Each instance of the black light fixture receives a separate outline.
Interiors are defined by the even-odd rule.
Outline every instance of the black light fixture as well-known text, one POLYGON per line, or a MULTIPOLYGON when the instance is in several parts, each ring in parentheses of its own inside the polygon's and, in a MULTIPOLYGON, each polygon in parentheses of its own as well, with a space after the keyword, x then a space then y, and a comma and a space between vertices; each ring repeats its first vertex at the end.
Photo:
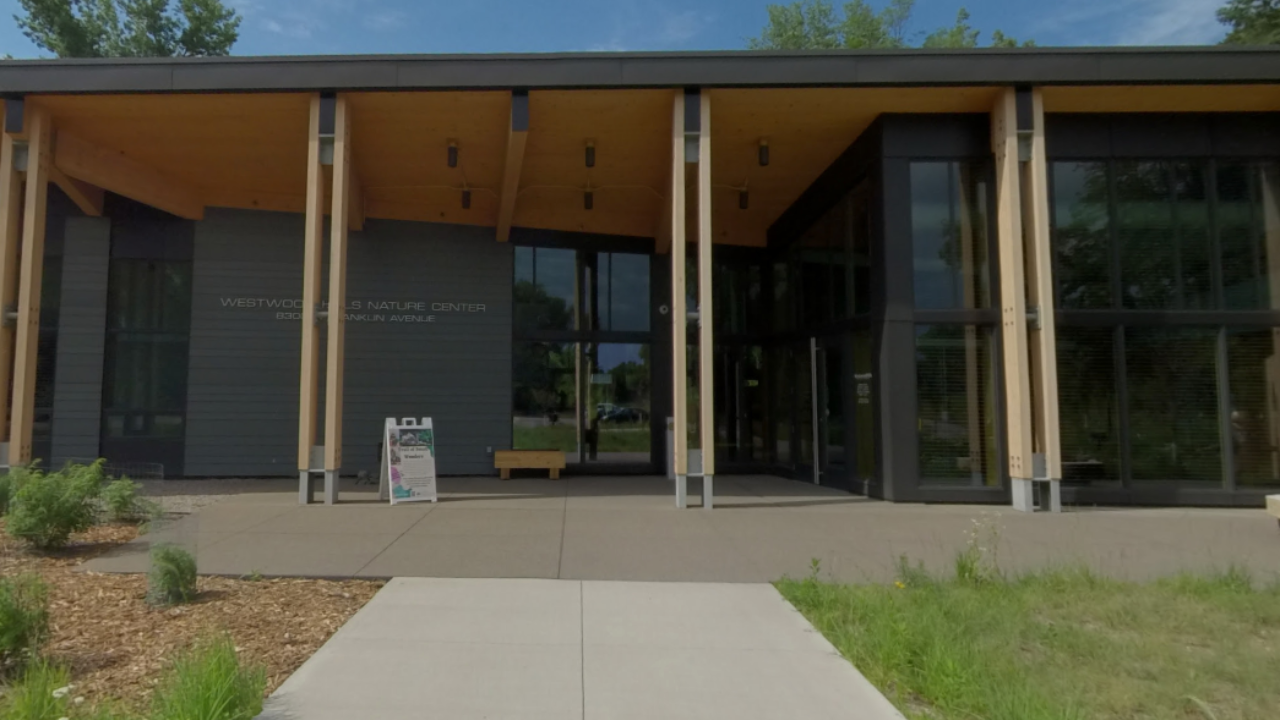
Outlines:
POLYGON ((745 187, 739 190, 739 209, 744 210, 749 209, 749 191, 745 187))
POLYGON ((447 157, 448 167, 453 168, 457 168, 459 160, 459 151, 457 143, 458 142, 450 140, 448 144, 448 150, 447 157))
POLYGON ((584 209, 588 211, 593 210, 594 204, 594 192, 589 189, 584 192, 584 209))
POLYGON ((596 163, 596 152, 594 142, 593 140, 587 140, 585 150, 585 164, 587 168, 594 168, 596 163))
POLYGON ((469 210, 471 207, 472 194, 469 189, 464 189, 461 196, 462 208, 465 210, 469 210))
POLYGON ((759 142, 758 159, 760 167, 767 167, 770 162, 769 144, 767 139, 762 138, 759 142))

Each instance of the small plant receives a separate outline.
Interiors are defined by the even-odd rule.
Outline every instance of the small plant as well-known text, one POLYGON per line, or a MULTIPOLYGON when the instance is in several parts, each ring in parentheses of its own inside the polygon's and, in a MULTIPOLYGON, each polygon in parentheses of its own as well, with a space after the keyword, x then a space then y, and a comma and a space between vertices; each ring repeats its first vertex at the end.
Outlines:
POLYGON ((6 528, 10 535, 25 540, 39 550, 55 549, 65 545, 73 532, 82 532, 92 526, 96 518, 96 499, 99 494, 102 477, 102 461, 89 466, 69 466, 60 472, 48 473, 30 469, 21 480, 11 499, 6 528))
POLYGON ((203 640, 191 649, 177 657, 153 696, 151 719, 158 720, 251 720, 261 713, 266 682, 266 671, 258 665, 242 667, 231 637, 223 635, 203 640))
POLYGON ((115 522, 136 522, 148 518, 155 518, 159 513, 160 507, 155 503, 138 495, 141 485, 126 477, 122 477, 107 484, 102 491, 102 500, 109 519, 115 522))
POLYGON ((0 477, 0 518, 7 514, 14 495, 25 479, 35 472, 38 465, 38 461, 30 467, 14 467, 0 477))
POLYGON ((197 572, 196 559, 187 551, 174 545, 162 544, 154 547, 151 552, 151 569, 148 576, 147 601, 153 605, 164 606, 190 602, 197 594, 197 572))
POLYGON ((59 720, 69 716, 71 702, 69 673, 65 668, 51 664, 46 661, 40 661, 29 666, 19 681, 8 689, 0 700, 0 720, 59 720))
POLYGON ((34 656, 48 634, 49 621, 47 605, 47 588, 39 577, 31 575, 11 578, 0 578, 0 677, 13 669, 19 668, 34 656))
POLYGON ((956 577, 961 581, 973 584, 979 584, 999 580, 1001 576, 998 560, 998 547, 1000 539, 1000 528, 997 515, 985 513, 979 518, 973 519, 971 528, 967 533, 968 541, 965 549, 958 553, 955 562, 956 577))

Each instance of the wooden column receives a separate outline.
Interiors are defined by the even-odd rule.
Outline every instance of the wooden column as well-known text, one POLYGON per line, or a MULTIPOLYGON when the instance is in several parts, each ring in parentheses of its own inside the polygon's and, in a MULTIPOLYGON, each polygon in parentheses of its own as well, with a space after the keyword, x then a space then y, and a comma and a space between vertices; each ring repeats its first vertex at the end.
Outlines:
POLYGON ((351 112, 346 97, 339 95, 336 100, 334 137, 332 206, 330 229, 330 252, 329 271, 326 406, 325 429, 325 500, 327 505, 336 502, 338 494, 338 478, 342 465, 344 386, 346 281, 347 275, 347 248, 349 225, 352 154, 350 138, 351 130, 351 112))
POLYGON ((1040 90, 1033 90, 1031 95, 1033 124, 1029 160, 1023 164, 1024 232, 1026 252, 1027 304, 1036 309, 1037 321, 1029 326, 1028 335, 1032 384, 1035 452, 1044 457, 1043 476, 1049 478, 1052 510, 1059 510, 1062 469, 1056 341, 1056 309, 1053 287, 1049 198, 1043 97, 1040 90))
POLYGON ((1008 470, 1011 479, 1015 508, 1032 502, 1033 438, 1031 411, 1031 385, 1029 368, 1024 256, 1021 217, 1021 196, 1015 91, 1011 88, 1001 93, 992 114, 992 144, 995 160, 999 272, 1006 409, 1008 470))
POLYGON ((713 287, 712 233, 712 179, 710 113, 710 91, 704 88, 700 93, 698 177, 698 227, 699 351, 699 422, 703 485, 703 509, 712 509, 714 504, 715 446, 714 403, 713 287))
POLYGON ((45 235, 46 212, 52 129, 49 115, 40 108, 28 108, 26 121, 29 140, 25 197, 23 213, 21 256, 19 266, 18 312, 15 343, 9 457, 10 466, 28 465, 32 457, 32 439, 45 235))
POLYGON ((499 203, 499 210, 497 226, 497 241, 507 242, 510 236, 519 190, 520 180, 527 142, 529 125, 529 97, 527 91, 512 91, 510 122, 506 148, 504 170, 499 203))
POLYGON ((671 280, 673 423, 673 468, 676 486, 676 506, 683 509, 687 502, 688 445, 687 434, 688 407, 687 398, 688 371, 687 366, 686 251, 685 111, 685 97, 683 90, 675 92, 673 105, 671 176, 669 203, 670 237, 671 280))
MULTIPOLYGON (((0 142, 0 312, 17 306, 18 286, 18 262, 22 231, 22 210, 23 192, 22 179, 15 165, 15 155, 18 138, 6 130, 0 142)), ((15 328, 8 321, 0 322, 0 438, 8 439, 10 415, 5 409, 9 408, 14 344, 16 335, 15 328)), ((22 103, 9 102, 5 110, 11 113, 22 113, 22 103)), ((6 125, 22 126, 21 122, 10 123, 6 117, 6 125)), ((8 463, 7 453, 2 462, 8 463)))
POLYGON ((1014 508, 1030 511, 1035 509, 1035 482, 1045 482, 1050 510, 1059 511, 1061 470, 1056 345, 1048 212, 1047 169, 1044 139, 1043 104, 1038 91, 1006 89, 1001 95, 992 114, 993 149, 996 159, 999 252, 1008 456, 1014 508))
POLYGON ((307 504, 311 500, 310 471, 314 469, 312 462, 312 449, 316 445, 317 417, 319 402, 320 335, 317 316, 321 293, 325 204, 324 173, 321 164, 322 142, 321 131, 322 99, 317 93, 311 100, 308 138, 307 183, 306 189, 301 341, 301 361, 299 409, 298 464, 300 479, 300 501, 307 504))

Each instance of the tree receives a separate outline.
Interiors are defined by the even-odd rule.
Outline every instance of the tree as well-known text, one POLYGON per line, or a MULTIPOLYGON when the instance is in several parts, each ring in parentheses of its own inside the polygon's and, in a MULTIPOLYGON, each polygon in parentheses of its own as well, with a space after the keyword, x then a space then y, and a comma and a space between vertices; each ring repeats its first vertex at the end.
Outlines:
POLYGON ((1226 44, 1255 45, 1271 45, 1280 44, 1280 0, 1229 0, 1217 13, 1218 20, 1232 29, 1222 43, 1226 44))
POLYGON ((228 55, 237 38, 241 17, 234 9, 227 8, 220 0, 177 0, 175 8, 174 0, 19 0, 24 14, 14 16, 24 34, 36 44, 60 57, 155 57, 228 55))
MULTIPOLYGON (((797 0, 787 5, 767 5, 769 20, 759 37, 747 40, 751 49, 799 50, 900 48, 910 46, 905 30, 914 10, 915 0, 889 0, 883 9, 877 13, 866 0, 855 0, 845 3, 840 14, 828 0, 797 0)), ((978 48, 980 33, 969 25, 970 16, 966 9, 960 8, 955 26, 940 29, 925 35, 922 46, 933 48, 978 48)), ((992 35, 992 47, 1019 47, 1019 42, 997 30, 992 35)), ((1024 46, 1035 45, 1029 41, 1024 46)))

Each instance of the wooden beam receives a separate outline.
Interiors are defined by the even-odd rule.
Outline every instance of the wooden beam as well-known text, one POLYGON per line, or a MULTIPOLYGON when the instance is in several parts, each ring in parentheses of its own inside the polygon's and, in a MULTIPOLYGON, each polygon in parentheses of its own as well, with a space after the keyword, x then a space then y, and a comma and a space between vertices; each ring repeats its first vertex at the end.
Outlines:
MULTIPOLYGON (((1028 341, 1030 350, 1034 407, 1035 450, 1045 456, 1045 471, 1048 478, 1056 484, 1062 477, 1059 400, 1056 346, 1056 310, 1053 288, 1048 165, 1046 149, 1044 101, 1042 91, 1036 88, 1032 95, 1034 124, 1030 160, 1025 167, 1025 210, 1023 219, 1027 252, 1027 282, 1028 304, 1037 308, 1038 322, 1029 329, 1028 341)), ((1055 484, 1054 496, 1059 493, 1055 484)))
POLYGON ((203 219, 204 204, 198 192, 180 182, 159 172, 120 152, 97 146, 69 133, 63 132, 58 135, 54 163, 60 171, 73 178, 187 219, 203 219))
POLYGON ((22 242, 19 275, 18 312, 14 356, 13 389, 11 401, 13 422, 10 429, 9 466, 25 466, 31 462, 41 296, 49 174, 48 169, 51 163, 52 126, 47 112, 39 108, 28 108, 27 129, 29 136, 28 161, 22 229, 22 242))
POLYGON ((50 180, 60 187, 63 191, 84 214, 94 217, 102 217, 105 192, 102 189, 88 183, 69 177, 55 166, 50 166, 49 171, 50 180))
MULTIPOLYGON (((325 193, 322 181, 324 176, 321 165, 320 112, 320 95, 312 97, 308 138, 307 183, 305 206, 304 257, 303 274, 301 345, 301 362, 299 406, 298 467, 300 472, 311 471, 311 453, 316 440, 319 399, 319 360, 320 334, 317 322, 317 310, 321 295, 325 193)), ((311 499, 309 485, 304 485, 304 503, 311 499)))
MULTIPOLYGON (((6 312, 10 308, 16 308, 18 291, 19 251, 22 240, 22 213, 23 191, 22 179, 15 165, 17 136, 5 132, 0 140, 0 311, 6 312)), ((9 438, 9 416, 7 410, 10 406, 11 376, 16 329, 7 322, 0 322, 0 438, 9 438)))
POLYGON ((529 100, 527 92, 515 91, 511 97, 511 115, 506 147, 504 171, 502 180, 497 227, 497 241, 506 243, 509 239, 517 201, 520 180, 527 142, 529 123, 529 100))
MULTIPOLYGON (((1028 368, 1028 339, 1021 211, 1021 198, 1015 89, 1009 88, 1000 95, 992 112, 992 146, 996 162, 997 224, 1005 392, 1007 411, 1007 456, 1009 476, 1015 484, 1033 480, 1033 438, 1030 375, 1028 368)), ((1018 491, 1015 487, 1015 505, 1018 491)))
MULTIPOLYGON (((687 395, 688 373, 687 361, 686 254, 686 203, 684 118, 685 110, 684 90, 674 92, 672 133, 671 181, 669 194, 671 284, 673 421, 673 461, 674 473, 679 479, 688 475, 688 412, 687 395)), ((684 507, 686 500, 683 487, 677 482, 677 507, 684 507)))
POLYGON ((351 195, 351 110, 348 98, 339 94, 336 101, 335 120, 332 207, 329 271, 326 406, 325 437, 326 502, 331 503, 336 500, 337 475, 342 466, 345 346, 345 316, 347 269, 347 249, 351 195))
POLYGON ((699 95, 700 109, 697 203, 698 225, 699 367, 699 404, 700 414, 699 427, 703 478, 703 509, 711 509, 713 501, 712 478, 715 472, 714 373, 713 269, 712 248, 714 238, 712 224, 712 139, 710 126, 711 112, 710 90, 704 88, 699 95))

